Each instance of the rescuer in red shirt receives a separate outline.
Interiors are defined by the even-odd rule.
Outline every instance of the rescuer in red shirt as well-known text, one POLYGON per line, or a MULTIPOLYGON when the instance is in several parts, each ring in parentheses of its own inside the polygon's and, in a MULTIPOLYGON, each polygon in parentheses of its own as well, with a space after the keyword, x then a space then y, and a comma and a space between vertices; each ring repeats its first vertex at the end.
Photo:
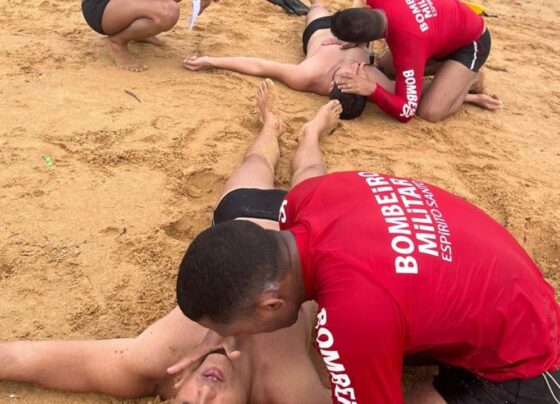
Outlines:
MULTIPOLYGON (((185 315, 224 336, 267 332, 294 324, 302 303, 308 300, 318 301, 317 346, 331 375, 332 396, 335 403, 403 403, 401 384, 403 360, 420 356, 440 365, 440 371, 432 383, 411 394, 415 400, 425 399, 432 403, 456 402, 467 403, 554 403, 552 393, 560 398, 559 309, 553 290, 534 263, 507 230, 472 204, 439 188, 421 181, 368 172, 345 172, 322 175, 316 168, 311 178, 299 183, 285 197, 279 214, 280 232, 268 231, 250 223, 225 222, 203 232, 192 242, 181 264, 178 281, 178 304, 185 315)), ((313 152, 303 150, 301 156, 312 156, 313 152)), ((213 345, 204 346, 209 351, 218 346, 213 345)))
POLYGON ((490 52, 491 42, 490 34, 482 18, 459 0, 368 0, 368 8, 355 8, 337 12, 331 18, 331 31, 338 39, 352 43, 361 43, 384 38, 390 50, 379 60, 378 67, 390 77, 395 79, 395 88, 393 92, 372 80, 361 66, 350 72, 340 72, 334 79, 341 91, 367 96, 383 111, 402 122, 407 122, 416 114, 426 120, 434 122, 442 120, 455 113, 463 103, 467 93, 478 93, 484 98, 486 109, 496 109, 502 105, 496 97, 483 94, 483 75, 479 70, 485 62, 490 52), (424 74, 435 74, 432 83, 423 85, 424 74), (429 69, 425 68, 430 61, 429 69))

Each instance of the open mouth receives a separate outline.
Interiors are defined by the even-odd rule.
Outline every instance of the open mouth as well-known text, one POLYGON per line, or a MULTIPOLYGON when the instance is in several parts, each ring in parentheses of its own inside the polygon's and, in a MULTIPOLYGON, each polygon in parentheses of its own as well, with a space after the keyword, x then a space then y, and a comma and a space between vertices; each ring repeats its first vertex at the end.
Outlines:
POLYGON ((214 382, 222 382, 224 381, 224 377, 222 373, 218 368, 214 367, 213 367, 204 371, 202 374, 203 377, 214 382))
MULTIPOLYGON (((213 382, 223 382, 225 379, 223 373, 219 369, 215 367, 211 367, 203 372, 202 375, 204 378, 213 382)), ((208 353, 204 358, 204 361, 209 355, 216 354, 224 355, 227 359, 227 354, 224 348, 218 348, 208 353)))

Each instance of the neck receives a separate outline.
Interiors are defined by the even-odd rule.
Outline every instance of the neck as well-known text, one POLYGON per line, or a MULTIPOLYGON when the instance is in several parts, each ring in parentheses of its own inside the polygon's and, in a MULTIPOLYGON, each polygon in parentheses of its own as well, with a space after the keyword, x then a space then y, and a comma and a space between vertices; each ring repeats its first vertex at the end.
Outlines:
POLYGON ((303 280, 301 262, 299 253, 294 235, 289 231, 283 231, 276 233, 277 240, 281 248, 281 267, 287 267, 289 272, 287 278, 291 284, 291 290, 293 290, 293 296, 294 302, 300 305, 309 300, 303 280))

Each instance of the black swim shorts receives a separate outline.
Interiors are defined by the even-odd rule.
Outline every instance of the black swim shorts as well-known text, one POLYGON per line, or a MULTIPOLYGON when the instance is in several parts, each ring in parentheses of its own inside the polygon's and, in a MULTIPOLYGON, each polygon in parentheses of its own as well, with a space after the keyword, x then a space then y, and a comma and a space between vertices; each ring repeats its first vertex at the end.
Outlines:
POLYGON ((560 371, 551 372, 547 375, 543 374, 530 379, 518 379, 502 382, 492 382, 475 375, 464 369, 442 365, 439 369, 439 373, 434 379, 434 387, 447 403, 452 404, 501 404, 505 403, 516 404, 556 404, 553 394, 560 399, 560 389, 554 382, 560 383, 560 371))
POLYGON ((83 15, 87 23, 93 30, 102 35, 106 35, 102 27, 102 20, 105 9, 110 0, 84 0, 82 3, 82 9, 83 15))
POLYGON ((484 65, 489 55, 491 48, 491 37, 488 29, 486 29, 482 35, 478 39, 442 58, 442 60, 454 60, 462 64, 474 72, 478 72, 480 68, 484 65))
POLYGON ((265 219, 274 221, 278 221, 280 209, 287 192, 282 190, 272 189, 240 188, 230 192, 223 197, 214 211, 213 224, 217 224, 229 220, 233 220, 239 218, 265 219))
POLYGON ((330 31, 331 25, 331 16, 324 16, 326 17, 321 17, 314 20, 306 26, 302 36, 303 48, 304 53, 307 54, 307 50, 309 41, 312 35, 317 31, 323 29, 329 29, 330 31))

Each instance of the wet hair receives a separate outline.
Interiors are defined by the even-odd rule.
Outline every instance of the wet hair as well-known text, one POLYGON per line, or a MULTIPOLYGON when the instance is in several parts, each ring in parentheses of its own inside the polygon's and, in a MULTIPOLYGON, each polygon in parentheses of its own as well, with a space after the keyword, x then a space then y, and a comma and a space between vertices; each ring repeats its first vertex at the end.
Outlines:
POLYGON ((337 85, 334 85, 333 88, 329 94, 329 98, 338 100, 340 102, 342 109, 340 116, 341 119, 350 120, 359 117, 362 113, 366 106, 368 97, 356 94, 344 93, 339 89, 337 85))
POLYGON ((379 39, 383 36, 384 28, 384 22, 382 14, 378 11, 364 8, 353 8, 342 10, 335 13, 331 18, 331 31, 334 36, 343 41, 359 43, 360 42, 369 42, 373 40, 379 39))
POLYGON ((229 324, 236 315, 250 312, 260 294, 268 284, 281 280, 285 272, 279 267, 280 257, 280 248, 273 231, 265 229, 247 220, 231 220, 216 225, 202 232, 192 241, 181 262, 177 281, 177 302, 182 312, 194 322, 206 317, 215 322, 229 324))

